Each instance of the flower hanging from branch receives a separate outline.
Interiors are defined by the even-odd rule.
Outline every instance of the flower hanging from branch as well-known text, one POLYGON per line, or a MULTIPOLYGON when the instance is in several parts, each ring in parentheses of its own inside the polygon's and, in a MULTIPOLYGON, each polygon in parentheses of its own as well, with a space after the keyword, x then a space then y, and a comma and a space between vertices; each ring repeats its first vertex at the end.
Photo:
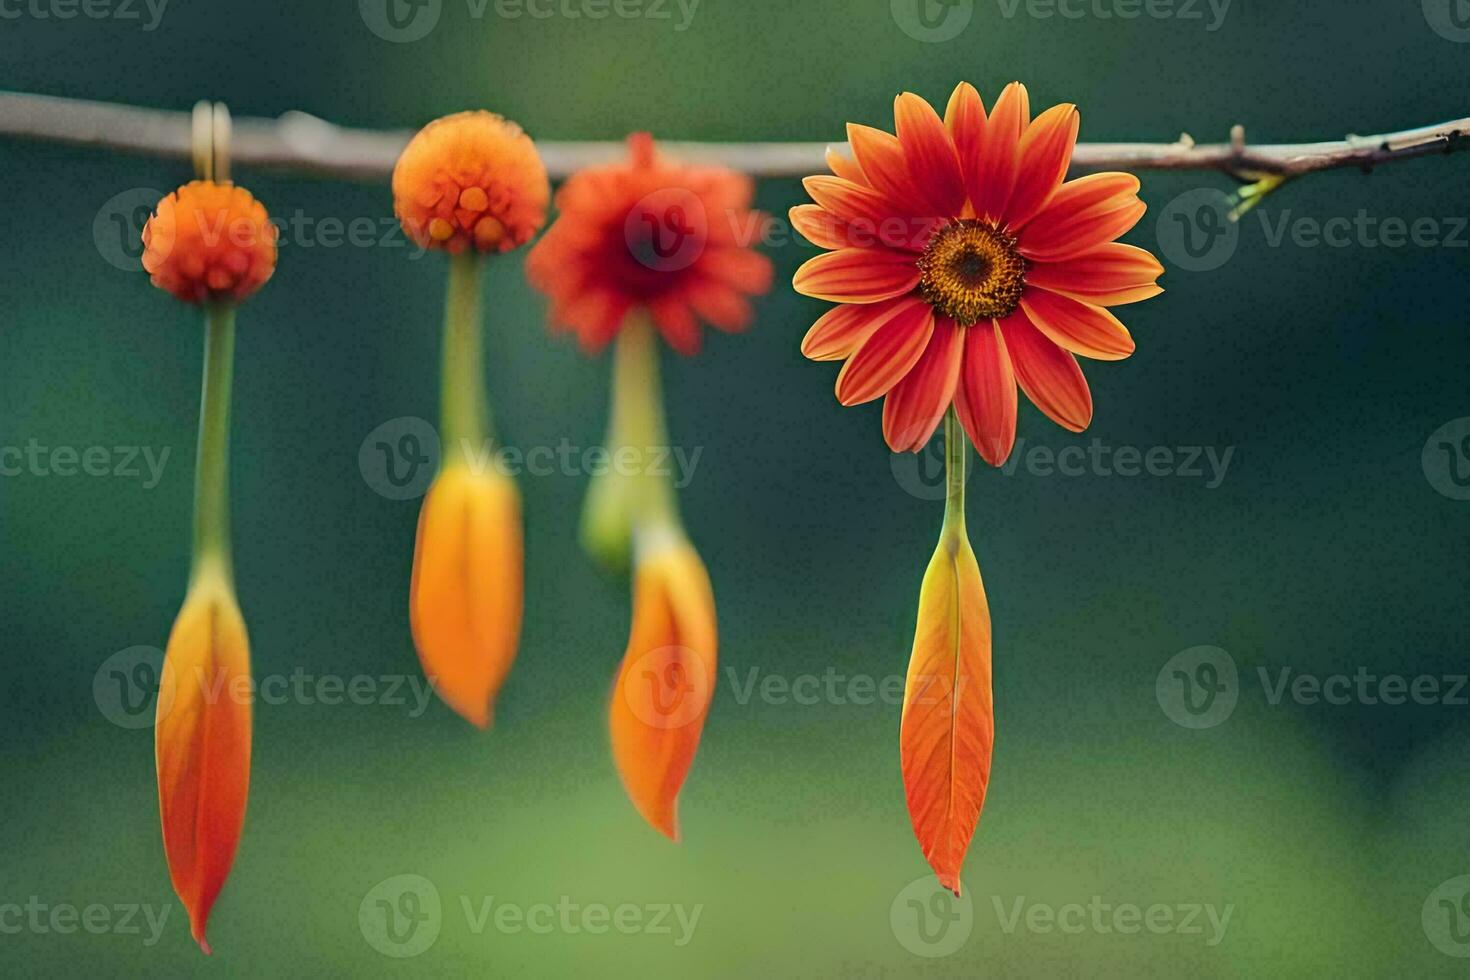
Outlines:
POLYGON ((744 330, 752 318, 750 297, 768 292, 772 274, 769 262, 748 246, 762 231, 764 218, 752 210, 753 184, 747 177, 721 168, 690 166, 661 157, 648 134, 630 136, 628 161, 587 169, 571 177, 557 194, 558 219, 529 254, 527 269, 531 283, 549 296, 552 329, 571 331, 590 355, 616 339, 607 450, 634 463, 598 473, 589 489, 582 522, 583 544, 592 555, 616 570, 633 564, 633 612, 629 643, 614 686, 609 713, 612 754, 628 795, 646 822, 673 840, 678 838, 677 797, 695 756, 714 690, 717 640, 714 599, 706 570, 683 529, 669 478, 659 467, 668 445, 659 368, 658 337, 686 357, 700 351, 700 321, 726 331, 744 330))
POLYGON ((173 886, 189 913, 192 936, 206 954, 211 950, 205 935, 210 912, 232 867, 243 827, 250 778, 252 703, 233 694, 251 686, 248 633, 235 596, 230 541, 228 478, 229 428, 236 306, 270 279, 276 264, 276 231, 263 207, 249 192, 226 181, 201 180, 188 183, 162 200, 144 228, 142 263, 156 286, 205 310, 204 375, 196 469, 192 568, 186 597, 168 640, 157 703, 155 746, 163 841, 173 886))
POLYGON ((896 135, 852 123, 847 129, 853 157, 828 152, 832 176, 810 176, 804 183, 815 203, 792 209, 793 226, 826 253, 803 264, 793 280, 797 292, 839 304, 814 323, 801 348, 813 360, 843 360, 835 391, 844 406, 884 398, 883 435, 893 452, 921 451, 946 417, 947 504, 940 542, 924 578, 901 723, 900 757, 910 816, 923 852, 944 886, 959 893, 961 865, 978 821, 989 781, 994 729, 991 683, 991 624, 980 572, 964 524, 966 434, 986 461, 999 467, 1013 451, 1019 388, 1048 417, 1070 431, 1082 432, 1093 418, 1092 398, 1076 357, 1119 361, 1135 349, 1130 333, 1108 309, 1156 296, 1162 266, 1145 250, 1117 242, 1144 214, 1135 176, 1105 172, 1065 182, 1080 123, 1075 105, 1057 105, 1032 118, 1025 86, 1009 84, 988 114, 976 89, 964 82, 954 89, 943 120, 925 100, 908 92, 895 99, 896 135))
POLYGON ((494 700, 512 665, 518 644, 523 602, 523 542, 520 495, 512 479, 495 466, 484 367, 481 283, 483 256, 507 252, 530 241, 545 222, 550 191, 545 169, 530 138, 517 126, 490 112, 476 111, 447 116, 425 126, 404 149, 392 176, 395 210, 407 234, 421 246, 450 253, 448 291, 444 324, 441 400, 442 467, 423 502, 416 541, 410 599, 411 627, 423 668, 443 700, 469 722, 483 729, 492 721, 494 700))

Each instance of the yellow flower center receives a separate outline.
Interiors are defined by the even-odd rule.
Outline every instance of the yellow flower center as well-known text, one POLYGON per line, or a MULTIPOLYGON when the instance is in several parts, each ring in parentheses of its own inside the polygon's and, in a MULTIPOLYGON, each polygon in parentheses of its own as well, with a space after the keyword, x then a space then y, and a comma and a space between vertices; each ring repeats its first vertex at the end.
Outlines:
POLYGON ((963 326, 969 326, 983 319, 1002 318, 1013 312, 1019 304, 1025 283, 1026 262, 1016 249, 1016 239, 996 226, 978 219, 953 220, 935 231, 918 262, 922 275, 918 288, 920 295, 941 313, 963 326))

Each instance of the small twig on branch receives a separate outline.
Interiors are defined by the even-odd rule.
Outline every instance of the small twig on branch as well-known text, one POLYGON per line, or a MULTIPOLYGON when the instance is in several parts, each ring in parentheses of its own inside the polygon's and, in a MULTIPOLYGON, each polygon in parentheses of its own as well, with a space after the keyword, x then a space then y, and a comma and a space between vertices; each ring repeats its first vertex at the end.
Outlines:
MULTIPOLYGON (((1249 182, 1268 177, 1291 177, 1334 168, 1370 169, 1380 165, 1461 148, 1470 134, 1470 117, 1453 121, 1394 133, 1302 144, 1247 145, 1242 127, 1235 127, 1227 144, 1196 144, 1187 134, 1174 143, 1081 143, 1075 148, 1073 171, 1117 170, 1216 170, 1249 182)), ((0 91, 0 136, 82 145, 151 156, 190 158, 190 113, 149 109, 100 102, 0 91)), ((292 111, 276 119, 242 117, 235 120, 231 155, 237 164, 357 180, 385 180, 412 132, 352 129, 332 124, 308 114, 292 111)), ((667 152, 690 162, 719 163, 758 177, 794 177, 823 172, 826 143, 703 143, 671 141, 662 144, 667 152)), ((619 142, 537 141, 552 178, 563 178, 584 166, 616 159, 625 151, 619 142)))

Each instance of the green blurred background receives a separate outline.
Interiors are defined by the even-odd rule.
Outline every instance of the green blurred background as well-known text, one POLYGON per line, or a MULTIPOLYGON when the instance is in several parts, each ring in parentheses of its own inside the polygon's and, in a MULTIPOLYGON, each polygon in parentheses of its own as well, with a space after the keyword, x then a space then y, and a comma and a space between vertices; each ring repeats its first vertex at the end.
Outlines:
MULTIPOLYGON (((1259 674, 1452 676, 1466 673, 1469 501, 1421 458, 1433 432, 1470 414, 1465 290, 1470 158, 1425 158, 1373 173, 1331 172, 1286 188, 1242 224, 1234 256, 1203 272, 1170 267, 1164 297, 1122 311, 1140 346, 1127 362, 1087 366, 1098 410, 1090 433, 1072 437, 1023 406, 1021 447, 1235 447, 1223 481, 1194 477, 975 471, 968 510, 994 617, 998 736, 990 798, 966 866, 967 900, 937 934, 911 911, 927 871, 910 833, 897 766, 897 704, 742 697, 750 677, 892 677, 905 669, 920 578, 941 518, 914 463, 889 459, 876 405, 843 411, 830 392, 836 367, 803 362, 797 341, 823 308, 786 285, 808 246, 770 247, 779 283, 747 336, 710 335, 700 357, 665 365, 673 442, 703 452, 680 504, 717 587, 724 669, 700 755, 683 795, 684 843, 674 847, 646 828, 625 801, 607 755, 603 702, 628 629, 628 584, 602 576, 578 550, 575 531, 585 475, 525 476, 528 599, 522 648, 490 734, 475 733, 440 704, 259 704, 250 808, 239 858, 210 924, 216 956, 200 957, 169 884, 157 828, 151 730, 114 725, 93 682, 118 651, 162 645, 185 586, 201 341, 196 315, 109 262, 108 203, 125 191, 170 189, 190 176, 185 164, 0 141, 0 197, 9 249, 0 287, 0 446, 170 450, 161 479, 22 473, 0 477, 0 772, 0 927, 4 904, 169 906, 161 936, 34 927, 0 932, 0 974, 19 975, 1038 976, 1465 975, 1470 929, 1460 876, 1470 873, 1470 706, 1459 704, 1274 703, 1259 674), (483 928, 464 915, 499 903, 701 907, 693 935, 483 928), (1173 656, 1201 644, 1223 648, 1240 670, 1234 713, 1208 729, 1173 723, 1155 685, 1173 656), (360 927, 359 910, 402 874, 429 881, 442 902, 436 942, 410 959, 384 956, 360 927), (1011 920, 1017 901, 1064 915, 1069 904, 1231 910, 1221 942, 1203 913, 1190 929, 1065 931, 1011 920), (1273 243, 1278 223, 1358 215, 1435 220, 1441 247, 1273 243)), ((960 78, 987 94, 1020 77, 1037 105, 1079 102, 1085 141, 1220 139, 1239 121, 1256 141, 1292 141, 1403 128, 1466 115, 1469 57, 1441 3, 1262 2, 1151 8, 1171 16, 1102 17, 1128 0, 1089 0, 1075 19, 979 0, 954 38, 924 42, 906 0, 720 0, 628 8, 645 16, 514 18, 444 0, 435 29, 411 44, 383 41, 353 4, 171 2, 161 16, 41 18, 35 3, 0 18, 0 88, 181 109, 209 96, 248 116, 302 109, 345 124, 402 129, 463 107, 489 106, 546 139, 616 139, 640 127, 672 140, 838 140, 848 119, 889 127, 892 95, 907 88, 941 103, 960 78)), ((418 676, 405 610, 417 500, 388 500, 362 476, 358 448, 384 422, 435 415, 444 261, 402 248, 286 243, 275 279, 240 314, 232 459, 237 578, 258 676, 418 676)), ((516 447, 596 445, 605 419, 608 365, 549 335, 516 257, 495 263, 487 288, 490 384, 502 437, 516 447)), ((378 220, 392 211, 387 188, 241 169, 236 174, 281 218, 378 220)), ((1168 204, 1186 192, 1231 186, 1220 174, 1142 175, 1151 212, 1128 239, 1167 255, 1168 204)), ((777 215, 804 198, 797 181, 761 181, 758 204, 777 215)))

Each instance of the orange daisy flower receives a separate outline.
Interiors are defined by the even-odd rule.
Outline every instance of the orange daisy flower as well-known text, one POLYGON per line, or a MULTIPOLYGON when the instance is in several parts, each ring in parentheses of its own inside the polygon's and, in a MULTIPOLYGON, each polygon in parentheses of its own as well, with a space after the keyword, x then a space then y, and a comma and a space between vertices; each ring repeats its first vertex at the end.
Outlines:
POLYGON ((770 262, 751 247, 764 227, 764 217, 750 209, 755 187, 748 177, 720 167, 684 165, 659 156, 649 133, 638 133, 628 137, 629 161, 581 170, 560 188, 554 200, 561 214, 527 257, 527 274, 531 284, 553 300, 549 316, 553 327, 574 332, 588 353, 600 351, 618 332, 631 310, 646 308, 666 342, 683 355, 697 354, 701 344, 700 319, 724 331, 741 331, 753 315, 748 297, 769 291, 772 273, 770 262))
POLYGON ((1118 361, 1135 350, 1130 333, 1107 308, 1155 297, 1162 266, 1144 249, 1116 242, 1144 213, 1135 176, 1102 172, 1064 183, 1078 132, 1079 116, 1075 105, 1058 105, 1031 119, 1027 89, 1017 82, 1006 87, 988 115, 976 88, 963 82, 953 92, 943 120, 923 98, 906 92, 895 100, 896 135, 850 123, 851 159, 831 150, 827 158, 835 176, 810 176, 804 183, 815 203, 791 210, 792 225, 813 243, 830 251, 803 264, 793 280, 796 291, 840 304, 818 320, 802 342, 803 354, 814 360, 846 360, 835 385, 839 402, 851 406, 886 396, 882 423, 886 442, 895 452, 921 450, 952 403, 967 434, 985 461, 998 466, 1009 456, 1015 441, 1018 386, 1049 418, 1071 431, 1084 431, 1092 417, 1092 398, 1076 357, 1118 361))

